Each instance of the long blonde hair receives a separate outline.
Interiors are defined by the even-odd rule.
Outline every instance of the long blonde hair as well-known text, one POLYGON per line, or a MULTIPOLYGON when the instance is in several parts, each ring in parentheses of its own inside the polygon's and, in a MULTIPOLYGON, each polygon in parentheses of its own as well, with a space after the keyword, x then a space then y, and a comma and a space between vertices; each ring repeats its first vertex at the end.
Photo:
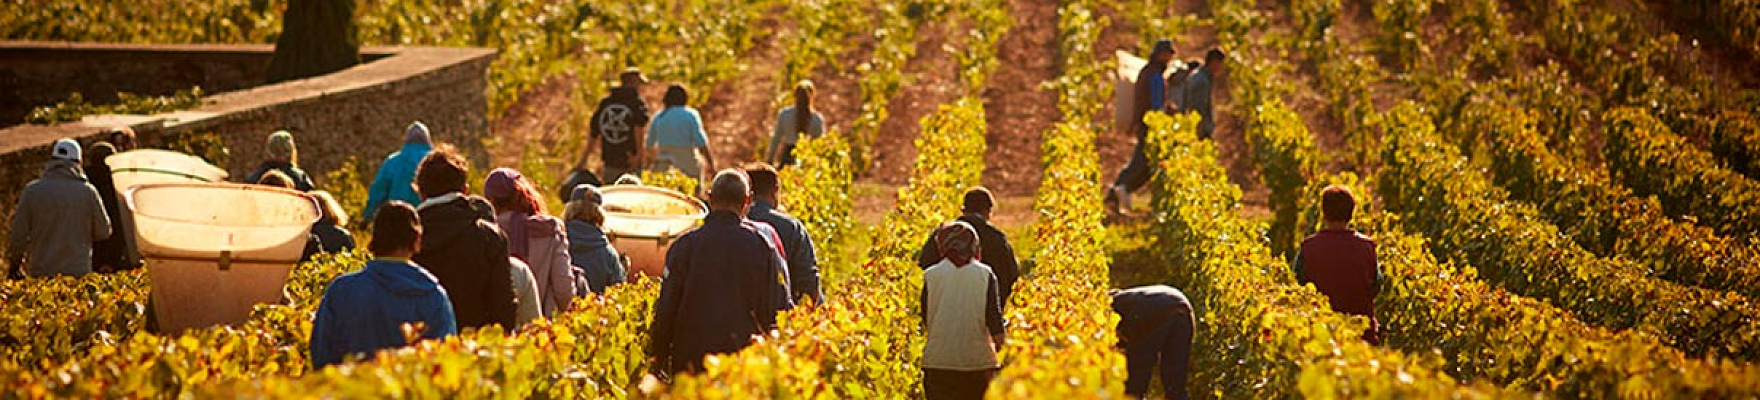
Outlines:
POLYGON ((793 90, 793 96, 795 100, 794 108, 796 120, 796 132, 798 135, 805 136, 809 130, 809 126, 814 110, 813 97, 816 91, 816 88, 811 80, 802 80, 796 84, 793 90))
POLYGON ((331 193, 321 190, 317 190, 308 193, 318 201, 321 213, 320 222, 331 225, 337 226, 341 226, 343 221, 348 221, 348 214, 331 193))

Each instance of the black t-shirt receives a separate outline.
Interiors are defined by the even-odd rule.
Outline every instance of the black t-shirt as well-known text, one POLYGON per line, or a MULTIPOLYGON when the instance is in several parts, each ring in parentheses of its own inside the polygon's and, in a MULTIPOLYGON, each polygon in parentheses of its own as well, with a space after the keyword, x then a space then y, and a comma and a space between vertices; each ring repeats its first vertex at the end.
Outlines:
POLYGON ((612 88, 611 93, 600 102, 592 118, 591 134, 600 141, 602 158, 604 165, 625 168, 633 168, 630 162, 642 145, 635 140, 635 131, 649 122, 649 111, 637 91, 627 87, 612 88))

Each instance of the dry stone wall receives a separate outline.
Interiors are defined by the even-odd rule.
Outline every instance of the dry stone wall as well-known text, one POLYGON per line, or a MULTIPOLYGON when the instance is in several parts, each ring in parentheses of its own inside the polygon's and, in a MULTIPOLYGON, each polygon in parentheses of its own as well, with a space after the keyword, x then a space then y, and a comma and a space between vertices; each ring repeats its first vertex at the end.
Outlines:
MULTIPOLYGON (((364 48, 363 55, 375 60, 335 74, 209 95, 206 104, 191 110, 147 116, 95 116, 79 122, 51 125, 18 125, 0 131, 0 213, 9 221, 20 190, 39 175, 53 140, 72 137, 88 145, 98 140, 107 127, 126 125, 136 129, 145 147, 160 147, 191 135, 211 135, 220 138, 228 152, 224 163, 211 159, 238 179, 249 173, 265 158, 264 138, 277 128, 295 132, 302 166, 324 187, 323 176, 353 157, 370 171, 401 145, 404 127, 413 121, 422 121, 431 129, 437 141, 457 144, 478 163, 487 160, 479 143, 488 135, 487 70, 496 53, 493 49, 413 47, 364 48)), ((175 48, 186 52, 221 51, 230 53, 255 52, 266 60, 273 46, 199 46, 80 45, 78 52, 93 52, 95 47, 108 47, 142 57, 165 53, 182 60, 203 59, 170 51, 142 52, 140 48, 175 48)), ((0 238, 5 237, 9 224, 0 222, 0 238)), ((21 44, 0 42, 0 48, 21 44)))

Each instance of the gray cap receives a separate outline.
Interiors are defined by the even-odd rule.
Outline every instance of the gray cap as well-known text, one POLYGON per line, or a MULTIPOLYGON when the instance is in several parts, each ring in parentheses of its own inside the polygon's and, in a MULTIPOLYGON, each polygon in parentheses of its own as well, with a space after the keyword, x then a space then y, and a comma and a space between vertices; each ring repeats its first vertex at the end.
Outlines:
POLYGON ((419 121, 415 121, 406 128, 406 132, 405 143, 414 144, 432 144, 431 134, 428 128, 425 124, 419 121))
POLYGON ((52 147, 51 157, 54 159, 74 161, 77 162, 81 160, 82 148, 78 143, 70 139, 64 138, 56 141, 52 147))

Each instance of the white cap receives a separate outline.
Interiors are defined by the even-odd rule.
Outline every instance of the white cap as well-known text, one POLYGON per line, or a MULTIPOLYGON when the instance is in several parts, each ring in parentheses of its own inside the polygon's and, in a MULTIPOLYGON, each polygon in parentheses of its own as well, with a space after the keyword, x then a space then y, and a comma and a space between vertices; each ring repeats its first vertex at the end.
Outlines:
POLYGON ((52 158, 61 160, 80 161, 82 150, 80 145, 73 140, 64 138, 56 141, 52 148, 52 158))

